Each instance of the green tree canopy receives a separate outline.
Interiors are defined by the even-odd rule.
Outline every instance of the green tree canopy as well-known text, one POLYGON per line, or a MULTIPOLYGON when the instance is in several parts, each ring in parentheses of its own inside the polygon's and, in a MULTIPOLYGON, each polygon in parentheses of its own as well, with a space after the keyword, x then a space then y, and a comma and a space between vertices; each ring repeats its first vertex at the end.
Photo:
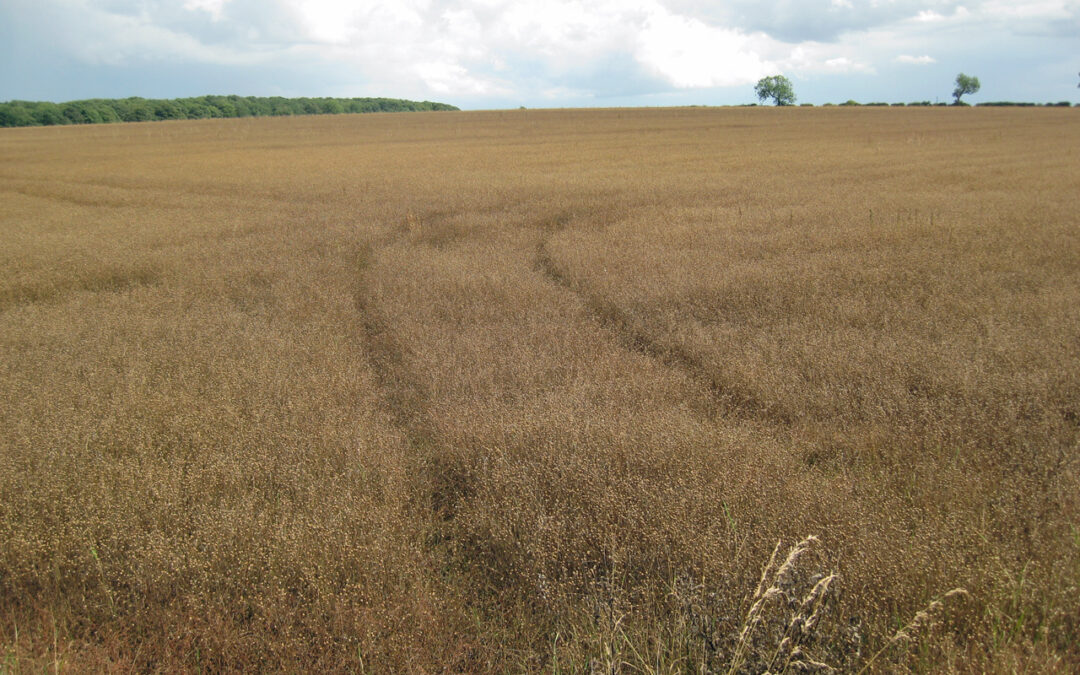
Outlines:
POLYGON ((96 99, 63 103, 18 101, 0 102, 0 127, 81 124, 126 121, 143 121, 276 115, 330 114, 372 112, 433 111, 458 110, 453 106, 438 102, 380 98, 301 98, 295 99, 207 95, 202 97, 173 99, 146 99, 135 97, 124 99, 96 99))
POLYGON ((795 104, 796 98, 792 84, 790 80, 782 75, 775 75, 760 79, 755 86, 755 92, 759 100, 763 102, 771 99, 777 106, 783 106, 795 104))
POLYGON ((956 87, 952 95, 955 97, 955 104, 960 104, 962 96, 968 94, 974 94, 978 92, 981 86, 978 78, 973 76, 968 76, 963 73, 959 73, 956 78, 956 87))

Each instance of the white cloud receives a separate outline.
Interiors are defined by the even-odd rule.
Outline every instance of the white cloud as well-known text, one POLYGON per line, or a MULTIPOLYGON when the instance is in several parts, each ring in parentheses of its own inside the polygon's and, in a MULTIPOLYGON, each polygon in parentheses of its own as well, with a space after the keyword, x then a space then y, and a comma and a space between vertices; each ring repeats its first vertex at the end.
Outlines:
POLYGON ((635 54, 639 62, 678 88, 686 88, 739 85, 751 83, 775 70, 777 66, 763 59, 752 47, 749 37, 733 30, 708 26, 700 21, 679 16, 661 10, 652 14, 638 35, 638 47, 635 54))
POLYGON ((824 70, 835 73, 842 73, 857 72, 870 73, 874 72, 873 67, 866 63, 841 56, 825 60, 823 65, 824 70))
POLYGON ((835 45, 809 42, 795 47, 779 62, 784 70, 789 70, 796 74, 809 76, 851 73, 875 73, 874 66, 860 56, 858 50, 841 47, 835 45))
MULTIPOLYGON (((621 87, 612 78, 638 80, 625 86, 644 86, 647 81, 671 88, 697 88, 748 84, 776 69, 760 52, 776 44, 764 36, 754 36, 672 13, 656 0, 603 0, 595 3, 582 0, 455 0, 436 9, 421 2, 405 3, 393 14, 381 2, 371 3, 372 8, 356 16, 330 16, 325 30, 308 30, 307 39, 334 48, 335 58, 348 59, 372 78, 405 80, 418 78, 440 94, 486 94, 518 88, 527 94, 537 91, 589 91, 589 87, 621 87), (510 68, 516 69, 517 86, 508 82, 510 68), (349 34, 350 22, 363 24, 349 34)), ((306 16, 317 15, 308 5, 295 7, 306 16)), ((307 25, 323 25, 309 19, 307 25)))
MULTIPOLYGON (((297 0, 291 4, 292 11, 298 19, 298 24, 304 32, 306 38, 314 42, 333 45, 347 43, 359 34, 355 26, 359 13, 358 9, 348 3, 338 2, 334 0, 297 0)), ((392 17, 395 9, 394 5, 388 8, 382 3, 378 3, 368 12, 388 12, 392 17)))
POLYGON ((945 20, 945 16, 933 10, 922 10, 914 18, 915 21, 925 23, 939 22, 945 20))
POLYGON ((894 58, 894 61, 898 63, 916 65, 927 65, 936 63, 936 60, 932 57, 928 55, 917 56, 902 54, 894 58))
POLYGON ((497 81, 473 76, 465 67, 454 63, 440 62, 419 63, 414 67, 414 71, 431 90, 439 94, 473 95, 478 96, 509 95, 512 91, 497 81))

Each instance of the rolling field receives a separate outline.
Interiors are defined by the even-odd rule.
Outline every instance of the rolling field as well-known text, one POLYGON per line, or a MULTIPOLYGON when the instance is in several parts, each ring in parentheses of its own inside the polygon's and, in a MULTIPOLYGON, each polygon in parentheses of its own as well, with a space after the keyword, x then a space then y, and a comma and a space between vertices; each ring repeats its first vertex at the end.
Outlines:
POLYGON ((823 663, 844 672, 1070 672, 1080 668, 1080 199, 1080 119, 1073 109, 754 109, 481 112, 308 117, 0 130, 0 672, 350 671, 355 672, 809 672, 823 663))

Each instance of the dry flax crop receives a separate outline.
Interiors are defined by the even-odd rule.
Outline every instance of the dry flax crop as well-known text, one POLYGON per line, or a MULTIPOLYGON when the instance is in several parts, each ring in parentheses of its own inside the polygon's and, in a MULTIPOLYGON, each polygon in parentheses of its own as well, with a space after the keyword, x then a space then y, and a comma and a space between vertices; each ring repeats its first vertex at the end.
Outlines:
POLYGON ((666 110, 523 111, 304 117, 0 131, 0 661, 6 670, 517 672, 761 672, 765 667, 976 672, 1080 668, 1080 155, 1076 111, 1056 109, 678 109, 666 110), (769 557, 811 534, 759 603, 769 557))

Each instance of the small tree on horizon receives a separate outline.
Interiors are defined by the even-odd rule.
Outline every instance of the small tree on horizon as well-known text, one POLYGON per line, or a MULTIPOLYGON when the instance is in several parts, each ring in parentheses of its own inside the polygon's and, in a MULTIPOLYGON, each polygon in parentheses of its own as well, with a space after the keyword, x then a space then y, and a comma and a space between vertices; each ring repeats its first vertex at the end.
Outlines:
POLYGON ((796 98, 791 81, 782 75, 775 75, 760 79, 755 86, 755 92, 759 100, 763 102, 772 99, 776 106, 785 106, 795 104, 796 98))
POLYGON ((981 87, 978 77, 968 76, 963 73, 959 73, 956 78, 956 87, 954 90, 953 95, 955 98, 954 104, 959 106, 962 96, 968 94, 974 94, 978 92, 981 87))

